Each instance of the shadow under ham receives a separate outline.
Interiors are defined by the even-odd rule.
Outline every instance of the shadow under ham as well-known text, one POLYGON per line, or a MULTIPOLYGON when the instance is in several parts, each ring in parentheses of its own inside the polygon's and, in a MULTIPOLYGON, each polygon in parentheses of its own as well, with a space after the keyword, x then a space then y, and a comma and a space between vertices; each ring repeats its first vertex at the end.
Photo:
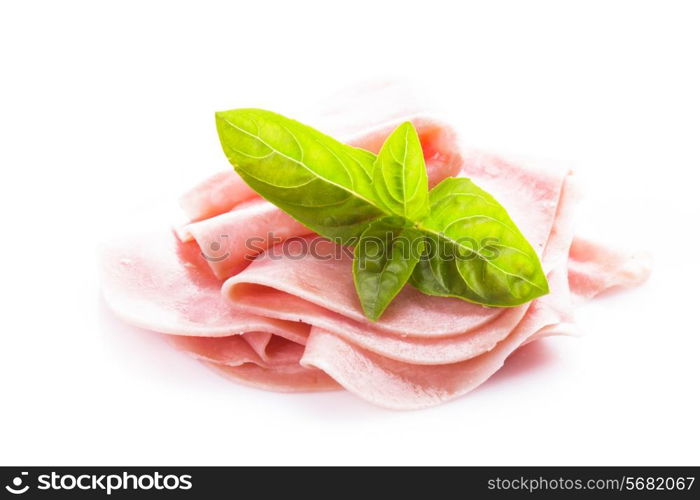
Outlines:
POLYGON ((512 379, 516 379, 542 371, 557 363, 559 359, 553 348, 546 341, 540 340, 522 345, 507 358, 502 368, 493 375, 479 390, 497 386, 501 384, 506 384, 512 379))

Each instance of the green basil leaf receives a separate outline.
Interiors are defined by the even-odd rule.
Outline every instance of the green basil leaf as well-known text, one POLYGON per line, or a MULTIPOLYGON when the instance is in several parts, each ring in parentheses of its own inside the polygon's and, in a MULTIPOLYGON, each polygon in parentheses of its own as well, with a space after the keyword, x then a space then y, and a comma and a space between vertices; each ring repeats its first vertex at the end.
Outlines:
POLYGON ((364 230, 354 251, 353 276, 360 303, 366 316, 375 322, 407 282, 423 252, 423 233, 407 224, 405 220, 395 215, 374 221, 364 230))
POLYGON ((431 213, 419 224, 426 236, 426 248, 423 256, 413 272, 410 282, 425 294, 456 297, 488 306, 517 306, 549 292, 548 283, 537 254, 513 222, 505 210, 493 197, 465 178, 447 178, 430 192, 431 213))
POLYGON ((376 157, 372 153, 346 145, 310 127, 272 112, 258 109, 238 109, 216 113, 217 129, 224 152, 240 176, 259 194, 316 232, 330 238, 338 238, 343 245, 355 242, 368 223, 386 214, 387 210, 376 198, 372 185, 372 174, 376 157))
POLYGON ((389 209, 392 213, 414 221, 424 218, 429 213, 429 198, 427 173, 421 145, 417 132, 410 122, 404 122, 387 138, 378 155, 375 164, 373 182, 376 194, 389 209))

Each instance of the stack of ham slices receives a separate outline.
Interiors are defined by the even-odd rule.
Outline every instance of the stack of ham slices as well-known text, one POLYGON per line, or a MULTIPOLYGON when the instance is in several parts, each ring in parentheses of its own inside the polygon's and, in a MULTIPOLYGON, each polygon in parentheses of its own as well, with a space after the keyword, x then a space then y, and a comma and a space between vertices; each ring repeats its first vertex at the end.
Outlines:
MULTIPOLYGON (((120 239, 104 248, 102 262, 104 298, 115 313, 127 323, 166 334, 173 344, 238 382, 273 391, 323 391, 343 388, 376 405, 396 409, 415 409, 436 405, 463 395, 486 381, 518 347, 541 337, 571 332, 573 305, 611 288, 633 286, 645 280, 649 272, 648 261, 642 257, 620 253, 573 236, 572 215, 577 196, 571 172, 527 162, 513 162, 491 154, 459 151, 453 130, 439 122, 419 117, 412 119, 423 145, 431 187, 447 176, 466 176, 498 199, 540 255, 552 292, 530 303, 514 308, 489 308, 457 299, 426 296, 407 285, 376 323, 364 318, 353 284, 350 255, 319 237, 271 204, 259 198, 231 169, 218 173, 191 190, 180 200, 190 222, 172 231, 169 227, 120 239)), ((389 123, 352 138, 348 142, 376 153, 396 123, 389 123)))

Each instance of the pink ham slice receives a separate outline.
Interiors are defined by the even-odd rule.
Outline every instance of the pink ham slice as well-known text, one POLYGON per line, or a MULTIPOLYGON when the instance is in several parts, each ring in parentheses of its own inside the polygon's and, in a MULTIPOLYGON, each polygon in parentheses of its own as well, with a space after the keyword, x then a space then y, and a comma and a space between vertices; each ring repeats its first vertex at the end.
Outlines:
POLYGON ((607 290, 634 287, 646 281, 651 273, 651 258, 648 254, 626 252, 612 249, 586 239, 576 238, 572 245, 569 260, 569 280, 572 291, 580 299, 590 299, 607 290))
POLYGON ((201 360, 221 374, 255 387, 281 392, 305 392, 336 390, 341 387, 324 372, 316 368, 301 366, 300 361, 304 351, 304 345, 267 332, 250 332, 226 337, 205 337, 169 336, 169 341, 178 348, 201 360))
POLYGON ((228 169, 210 176, 180 198, 180 204, 187 217, 192 221, 196 221, 212 217, 225 212, 242 202, 259 196, 232 170, 228 169))
POLYGON ((237 366, 231 366, 205 362, 210 367, 222 375, 241 384, 260 389, 278 392, 318 392, 338 390, 342 388, 334 379, 324 372, 318 369, 305 367, 299 364, 286 365, 267 368, 254 363, 248 363, 237 366))
MULTIPOLYGON (((291 295, 267 287, 245 286, 234 299, 240 312, 249 312, 292 321, 296 319, 329 330, 348 341, 389 358, 415 364, 442 364, 456 362, 476 356, 493 348, 497 342, 506 337, 526 312, 527 306, 508 309, 496 315, 493 320, 473 329, 462 330, 450 337, 423 338, 386 332, 376 326, 356 322, 312 303, 291 295)), ((439 320, 441 316, 437 312, 433 317, 439 320)))
POLYGON ((239 366, 246 363, 254 363, 266 368, 294 364, 298 364, 304 351, 304 345, 290 341, 278 336, 274 336, 268 332, 250 332, 239 335, 235 335, 224 337, 210 337, 168 336, 168 340, 176 347, 186 351, 200 359, 214 363, 230 366, 239 366), (256 346, 256 341, 262 339, 261 346, 256 346), (251 338, 258 338, 251 342, 251 338))
POLYGON ((179 335, 217 337, 254 331, 264 331, 300 342, 308 335, 308 326, 236 312, 221 297, 221 281, 216 279, 201 258, 196 243, 182 243, 168 231, 130 235, 105 246, 101 256, 102 291, 107 304, 123 320, 138 327, 164 333, 179 335))
POLYGON ((218 279, 224 279, 234 275, 241 271, 263 251, 273 244, 298 236, 310 234, 310 230, 272 204, 259 198, 241 205, 226 213, 188 225, 178 230, 178 236, 184 241, 195 240, 201 249, 202 256, 218 279))
POLYGON ((108 305, 124 321, 139 327, 169 334, 168 339, 176 347, 213 366, 228 377, 265 389, 286 392, 333 390, 338 388, 338 384, 320 370, 301 366, 299 362, 309 331, 309 325, 297 322, 286 322, 254 315, 237 313, 222 299, 220 290, 221 284, 199 257, 199 250, 194 242, 182 243, 169 232, 137 234, 107 246, 102 253, 102 291, 108 305))
POLYGON ((316 243, 314 253, 309 252, 297 257, 296 250, 289 244, 289 257, 282 256, 282 250, 277 247, 262 255, 244 271, 226 281, 223 288, 224 295, 230 299, 232 308, 248 313, 254 309, 272 317, 285 316, 291 321, 303 321, 321 309, 335 314, 334 318, 344 318, 364 328, 373 326, 376 331, 405 336, 432 338, 453 336, 489 323, 502 313, 505 309, 487 308, 456 299, 426 296, 409 286, 402 290, 379 322, 373 323, 365 318, 359 306, 352 281, 351 260, 346 254, 340 254, 336 260, 336 250, 332 243, 319 238, 310 238, 298 241, 300 248, 316 243))

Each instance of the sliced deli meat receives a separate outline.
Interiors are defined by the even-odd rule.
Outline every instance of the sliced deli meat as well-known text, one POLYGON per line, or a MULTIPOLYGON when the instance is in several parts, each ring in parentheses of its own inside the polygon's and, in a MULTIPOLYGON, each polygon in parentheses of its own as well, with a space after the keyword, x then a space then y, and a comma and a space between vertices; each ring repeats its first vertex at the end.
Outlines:
POLYGON ((181 242, 168 230, 145 233, 137 233, 114 241, 104 246, 101 257, 102 291, 108 306, 123 320, 138 327, 162 333, 194 336, 217 337, 256 331, 265 331, 287 338, 302 338, 308 335, 308 326, 247 314, 242 314, 234 310, 221 297, 221 282, 211 273, 196 244, 181 242))
MULTIPOLYGON (((412 336, 380 329, 375 325, 355 321, 299 298, 271 289, 256 287, 245 287, 240 295, 233 299, 240 303, 241 312, 245 311, 291 321, 300 321, 326 329, 355 344, 392 359, 417 364, 440 364, 456 362, 476 356, 491 349, 501 340, 506 337, 526 312, 528 306, 522 306, 505 310, 483 325, 447 336, 429 338, 412 336)), ((436 324, 441 318, 439 313, 430 316, 436 324)))
POLYGON ((197 221, 221 214, 231 209, 235 206, 245 201, 259 196, 232 170, 223 170, 206 179, 182 196, 180 200, 180 205, 190 221, 197 221))
POLYGON ((651 272, 651 257, 646 253, 620 251, 583 238, 576 238, 572 244, 569 262, 569 279, 572 290, 579 299, 590 299, 603 292, 613 289, 633 287, 642 283, 648 278, 651 272))
MULTIPOLYGON (((649 265, 646 257, 617 252, 574 236, 572 216, 577 200, 575 181, 568 170, 472 150, 459 151, 453 130, 437 121, 421 117, 412 119, 422 144, 431 187, 448 176, 464 176, 494 196, 504 207, 540 257, 550 285, 550 293, 518 307, 486 307, 458 299, 424 295, 409 285, 402 289, 377 322, 368 321, 360 306, 352 278, 352 250, 325 240, 253 192, 233 170, 215 174, 184 195, 180 202, 191 222, 171 233, 166 228, 122 238, 104 246, 102 254, 102 287, 106 302, 121 319, 137 326, 166 334, 167 341, 233 381, 263 389, 286 392, 328 391, 343 388, 376 405, 394 409, 418 409, 447 402, 479 386, 501 367, 509 355, 522 345, 546 336, 572 333, 575 324, 572 299, 591 298, 609 289, 636 285, 648 277, 649 265)), ((376 153, 397 123, 391 122, 354 135, 348 142, 376 153)))
POLYGON ((267 368, 254 363, 248 363, 234 366, 205 362, 209 367, 228 378, 239 383, 260 389, 278 392, 320 392, 338 390, 342 388, 335 380, 322 370, 304 367, 298 363, 267 368))
POLYGON ((178 231, 180 237, 184 242, 194 239, 207 263, 216 277, 222 279, 235 275, 249 265, 258 254, 275 244, 297 236, 310 235, 310 230, 271 203, 258 198, 248 202, 220 215, 187 225, 178 231))

